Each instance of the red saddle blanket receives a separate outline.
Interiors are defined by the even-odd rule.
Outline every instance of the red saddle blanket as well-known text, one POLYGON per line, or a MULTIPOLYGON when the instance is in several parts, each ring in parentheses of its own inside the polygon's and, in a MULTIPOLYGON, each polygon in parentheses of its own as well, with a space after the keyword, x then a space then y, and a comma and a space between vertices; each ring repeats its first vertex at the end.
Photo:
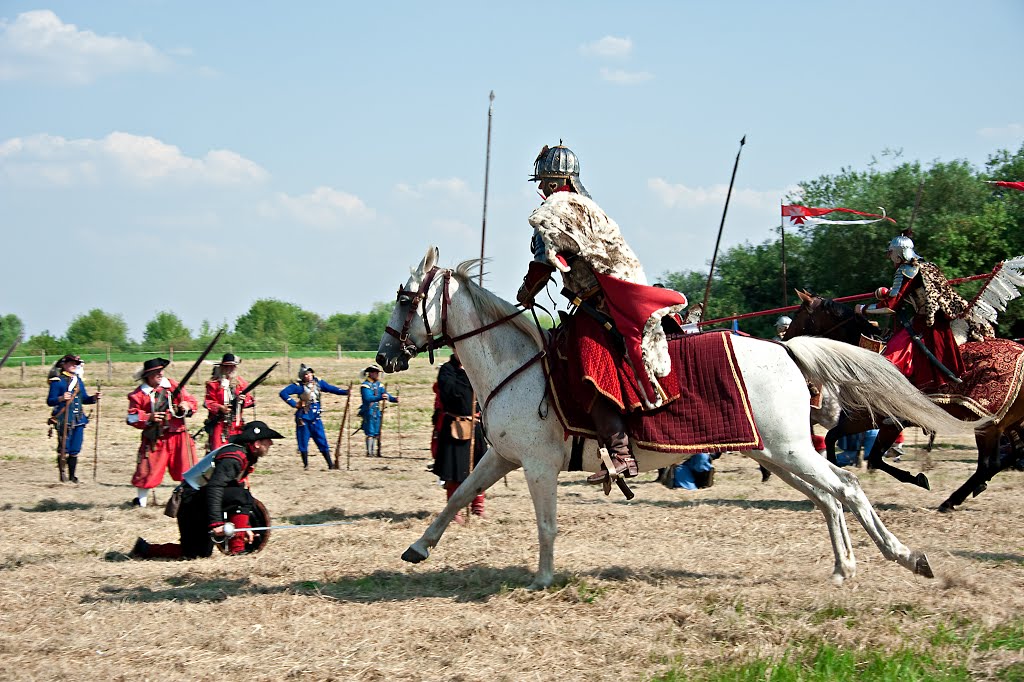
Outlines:
MULTIPOLYGON (((762 450, 763 443, 755 423, 744 383, 735 357, 730 332, 710 332, 702 334, 669 336, 669 347, 673 370, 671 381, 664 382, 678 389, 678 397, 666 405, 651 411, 631 410, 626 415, 627 431, 633 444, 648 450, 672 453, 762 450)), ((589 377, 573 380, 572 361, 553 347, 544 359, 555 411, 567 435, 596 438, 596 433, 581 397, 593 394, 594 387, 589 377)), ((634 377, 626 366, 622 371, 628 380, 634 377)))
POLYGON ((1005 339, 990 339, 983 342, 966 342, 959 347, 965 370, 961 378, 963 383, 943 385, 940 392, 928 394, 936 403, 958 405, 983 418, 1002 419, 1015 401, 1020 391, 1024 369, 1024 345, 1005 339))

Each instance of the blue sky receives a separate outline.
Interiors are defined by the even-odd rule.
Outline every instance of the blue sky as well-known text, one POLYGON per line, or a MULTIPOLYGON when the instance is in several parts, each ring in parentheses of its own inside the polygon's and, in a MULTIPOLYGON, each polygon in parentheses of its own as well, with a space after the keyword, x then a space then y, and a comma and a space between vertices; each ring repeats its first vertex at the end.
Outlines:
POLYGON ((124 315, 135 339, 158 310, 173 310, 194 330, 203 320, 232 322, 258 298, 277 297, 318 313, 368 311, 375 302, 388 301, 431 242, 449 264, 479 256, 488 97, 495 90, 485 285, 512 299, 530 257, 528 215, 539 199, 527 179, 540 146, 563 140, 580 156, 583 181, 599 204, 617 221, 653 280, 664 271, 707 267, 739 138, 747 136, 722 245, 768 240, 779 221, 779 200, 801 182, 846 167, 863 168, 885 149, 902 149, 903 159, 984 161, 990 152, 1024 143, 1024 102, 1019 73, 1024 54, 1024 3, 1014 0, 975 2, 732 2, 566 3, 547 5, 458 3, 76 2, 36 4, 4 0, 0 5, 0 215, 7 250, 0 312, 20 315, 29 331, 62 333, 73 316, 94 307, 124 315))

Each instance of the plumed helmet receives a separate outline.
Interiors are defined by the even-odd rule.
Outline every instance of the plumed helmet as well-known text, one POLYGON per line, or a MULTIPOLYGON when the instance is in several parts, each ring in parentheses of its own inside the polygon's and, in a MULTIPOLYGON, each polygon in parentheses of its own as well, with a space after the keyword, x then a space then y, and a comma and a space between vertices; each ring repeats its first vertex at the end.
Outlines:
POLYGON ((534 165, 534 172, 529 181, 534 182, 549 178, 563 179, 575 192, 590 197, 580 180, 580 167, 577 155, 571 150, 560 142, 558 146, 552 147, 544 146, 536 158, 534 165))
POLYGON ((920 259, 920 256, 916 253, 913 240, 910 237, 901 235, 894 238, 890 241, 887 250, 887 254, 892 261, 896 264, 906 263, 916 259, 920 259))
POLYGON ((790 326, 792 323, 792 319, 788 316, 783 315, 778 318, 775 323, 775 326, 777 330, 790 326))

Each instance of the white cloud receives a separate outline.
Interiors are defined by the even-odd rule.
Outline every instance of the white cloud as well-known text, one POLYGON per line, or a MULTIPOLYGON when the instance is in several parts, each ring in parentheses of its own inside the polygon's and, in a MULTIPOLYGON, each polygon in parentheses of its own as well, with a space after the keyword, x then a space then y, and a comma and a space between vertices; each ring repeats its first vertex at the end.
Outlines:
POLYGON ((44 134, 9 139, 0 143, 0 179, 22 186, 43 185, 71 186, 82 185, 123 184, 148 186, 205 184, 219 186, 258 183, 268 179, 268 172, 254 162, 230 150, 211 150, 200 158, 186 156, 179 148, 152 137, 114 131, 102 139, 71 139, 44 134))
POLYGON ((430 179, 417 184, 399 183, 394 187, 399 196, 415 200, 426 199, 459 200, 466 200, 473 196, 466 182, 462 179, 453 177, 445 179, 430 179))
POLYGON ((326 186, 319 186, 310 193, 299 196, 277 193, 272 201, 263 202, 260 207, 260 211, 265 217, 293 220, 305 225, 321 228, 339 227, 354 222, 365 222, 373 220, 376 216, 376 211, 368 207, 358 196, 326 186))
POLYGON ((621 38, 609 35, 593 42, 581 45, 579 49, 582 55, 589 56, 607 58, 624 58, 630 55, 634 44, 630 38, 621 38))
POLYGON ((1018 123, 1012 123, 1005 126, 999 127, 988 127, 978 130, 978 134, 983 137, 990 138, 1015 138, 1024 137, 1024 124, 1018 123))
POLYGON ((78 84, 87 84, 104 75, 121 72, 140 71, 150 72, 164 70, 170 66, 171 59, 155 47, 143 41, 114 36, 102 36, 88 30, 81 30, 76 25, 65 23, 51 10, 35 10, 19 14, 13 22, 0 21, 0 80, 40 80, 78 84))
MULTIPOLYGON (((661 178, 648 179, 648 187, 663 204, 670 208, 680 207, 690 209, 710 205, 723 206, 728 189, 727 185, 722 184, 709 187, 691 187, 681 184, 672 184, 661 178)), ((780 200, 788 194, 799 190, 796 185, 780 190, 763 191, 748 189, 734 188, 731 199, 731 203, 755 209, 768 209, 779 206, 780 200)))
POLYGON ((603 80, 620 85, 631 85, 651 80, 655 77, 651 73, 644 71, 635 72, 618 69, 600 68, 600 76, 603 80))

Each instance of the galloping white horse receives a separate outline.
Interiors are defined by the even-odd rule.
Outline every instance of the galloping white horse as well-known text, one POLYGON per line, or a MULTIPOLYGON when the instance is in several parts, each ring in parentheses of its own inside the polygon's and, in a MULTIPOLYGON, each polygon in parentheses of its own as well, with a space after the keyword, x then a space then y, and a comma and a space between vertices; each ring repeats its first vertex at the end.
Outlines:
MULTIPOLYGON (((511 471, 523 467, 535 509, 540 545, 539 568, 530 589, 544 589, 553 582, 557 476, 567 468, 571 452, 559 421, 546 407, 544 370, 536 358, 543 344, 540 334, 532 322, 517 314, 519 309, 472 282, 468 270, 478 261, 466 261, 456 271, 437 268, 438 250, 431 246, 399 295, 376 359, 387 373, 407 369, 410 356, 445 345, 454 345, 481 402, 490 449, 419 540, 409 547, 401 558, 414 563, 424 561, 460 508, 511 471)), ((855 476, 828 463, 813 450, 808 433, 809 407, 808 380, 831 385, 845 407, 856 406, 949 432, 965 428, 922 396, 888 361, 868 351, 842 343, 802 337, 781 345, 736 335, 732 342, 765 450, 745 453, 809 498, 825 516, 835 557, 832 579, 837 585, 855 573, 855 559, 842 505, 848 507, 884 555, 918 575, 934 577, 925 553, 909 549, 887 530, 863 492, 855 476)), ((660 468, 679 460, 678 455, 639 450, 634 451, 642 471, 660 468)), ((600 468, 596 443, 588 440, 583 459, 584 470, 595 472, 600 468)))

